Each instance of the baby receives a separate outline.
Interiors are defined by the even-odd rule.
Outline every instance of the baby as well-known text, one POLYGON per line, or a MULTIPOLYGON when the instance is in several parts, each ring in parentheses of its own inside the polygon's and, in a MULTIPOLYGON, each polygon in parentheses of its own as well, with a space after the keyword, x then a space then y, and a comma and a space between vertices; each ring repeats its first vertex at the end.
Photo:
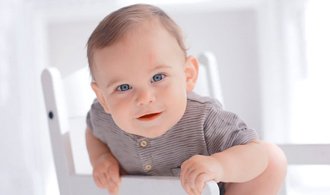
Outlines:
POLYGON ((206 181, 214 180, 219 184, 221 193, 232 194, 274 195, 278 193, 286 172, 286 163, 284 155, 279 148, 272 144, 263 142, 258 139, 255 131, 247 127, 245 123, 234 114, 223 110, 219 102, 211 98, 200 96, 192 92, 198 76, 198 60, 193 56, 188 56, 180 28, 176 24, 167 14, 157 7, 144 4, 137 4, 122 8, 108 15, 96 28, 90 37, 87 44, 87 52, 90 69, 93 80, 91 85, 98 99, 92 105, 87 117, 86 139, 88 152, 93 169, 93 177, 97 186, 106 189, 111 193, 117 194, 120 184, 120 175, 147 175, 178 176, 186 192, 191 195, 200 194, 206 181))

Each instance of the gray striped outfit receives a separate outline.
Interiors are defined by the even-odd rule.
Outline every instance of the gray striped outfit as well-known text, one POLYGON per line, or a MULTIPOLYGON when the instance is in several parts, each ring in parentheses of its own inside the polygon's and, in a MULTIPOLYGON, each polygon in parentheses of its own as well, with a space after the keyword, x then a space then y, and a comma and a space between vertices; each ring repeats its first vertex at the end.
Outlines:
POLYGON ((255 130, 249 129, 243 121, 235 114, 223 110, 221 105, 217 100, 207 97, 203 97, 193 93, 189 93, 186 110, 181 120, 164 134, 155 138, 147 138, 127 133, 120 129, 114 122, 110 114, 106 114, 98 101, 94 101, 89 112, 86 119, 88 127, 92 130, 93 134, 103 142, 107 144, 125 172, 131 175, 149 175, 178 176, 181 164, 190 157, 197 154, 202 155, 210 155, 222 151, 235 145, 245 144, 258 138, 255 130))

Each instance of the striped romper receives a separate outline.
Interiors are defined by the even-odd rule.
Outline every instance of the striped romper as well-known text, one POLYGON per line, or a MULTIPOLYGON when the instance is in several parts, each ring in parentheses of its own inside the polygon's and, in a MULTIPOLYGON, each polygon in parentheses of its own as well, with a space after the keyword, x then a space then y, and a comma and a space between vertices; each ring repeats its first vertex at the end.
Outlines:
POLYGON ((147 138, 127 133, 120 129, 114 122, 110 114, 105 113, 100 103, 95 99, 88 114, 86 120, 88 128, 92 130, 93 134, 108 146, 114 156, 119 162, 124 172, 130 175, 147 175, 170 176, 179 176, 180 166, 184 161, 195 155, 210 155, 224 150, 233 146, 248 143, 258 138, 255 130, 249 129, 246 125, 236 114, 223 110, 221 105, 217 100, 207 97, 203 97, 193 93, 189 93, 185 112, 181 120, 164 134, 155 138, 147 138))

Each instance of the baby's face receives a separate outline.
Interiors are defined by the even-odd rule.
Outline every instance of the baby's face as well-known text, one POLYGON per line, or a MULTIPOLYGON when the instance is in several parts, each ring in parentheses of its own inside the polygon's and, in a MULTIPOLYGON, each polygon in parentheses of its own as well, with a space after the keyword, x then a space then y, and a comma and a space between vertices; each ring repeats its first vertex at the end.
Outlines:
POLYGON ((96 82, 93 87, 105 111, 111 114, 114 121, 120 128, 129 133, 151 138, 157 137, 163 134, 180 120, 185 111, 187 102, 187 91, 193 90, 187 84, 187 76, 193 67, 190 63, 189 58, 186 59, 176 40, 164 29, 160 25, 156 24, 151 25, 147 23, 135 30, 126 37, 115 44, 100 50, 95 51, 94 58, 94 74, 96 82))

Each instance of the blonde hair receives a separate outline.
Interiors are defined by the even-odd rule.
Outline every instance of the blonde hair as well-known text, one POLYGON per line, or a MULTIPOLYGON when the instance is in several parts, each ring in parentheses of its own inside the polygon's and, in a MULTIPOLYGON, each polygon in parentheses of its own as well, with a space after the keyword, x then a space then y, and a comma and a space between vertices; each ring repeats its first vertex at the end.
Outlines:
POLYGON ((182 33, 179 27, 164 11, 157 7, 152 5, 144 4, 135 4, 125 7, 121 8, 113 12, 104 18, 95 29, 92 33, 88 40, 87 45, 87 54, 89 66, 90 71, 93 78, 93 57, 95 49, 102 49, 106 47, 110 46, 120 40, 124 36, 133 28, 137 25, 148 20, 155 18, 159 20, 161 25, 175 38, 179 46, 182 50, 186 57, 186 48, 183 39, 182 33))

